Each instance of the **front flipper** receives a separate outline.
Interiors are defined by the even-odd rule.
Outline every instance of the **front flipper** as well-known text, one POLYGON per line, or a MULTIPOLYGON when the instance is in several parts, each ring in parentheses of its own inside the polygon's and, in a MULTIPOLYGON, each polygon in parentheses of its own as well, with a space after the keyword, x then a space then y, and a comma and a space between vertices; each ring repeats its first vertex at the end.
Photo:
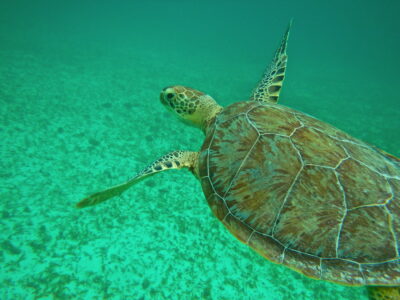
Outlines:
POLYGON ((76 204, 77 209, 95 205, 100 203, 113 197, 121 195, 122 193, 133 185, 146 178, 155 174, 166 170, 175 169, 187 168, 198 177, 197 163, 198 159, 198 152, 184 151, 174 151, 165 155, 145 168, 131 179, 126 182, 93 194, 85 198, 76 204))
POLYGON ((258 84, 250 98, 250 101, 257 101, 273 103, 277 103, 284 79, 285 75, 287 60, 287 56, 286 51, 289 34, 291 28, 292 20, 289 24, 281 42, 280 46, 275 53, 274 57, 271 63, 267 68, 261 80, 258 84))

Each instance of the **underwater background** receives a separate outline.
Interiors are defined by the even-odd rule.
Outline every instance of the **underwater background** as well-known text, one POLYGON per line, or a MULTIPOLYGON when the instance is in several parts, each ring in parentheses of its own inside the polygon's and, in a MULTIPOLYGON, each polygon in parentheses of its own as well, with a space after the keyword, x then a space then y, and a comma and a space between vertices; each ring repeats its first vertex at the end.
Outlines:
POLYGON ((236 240, 211 213, 196 179, 187 171, 165 172, 140 183, 119 197, 92 208, 76 210, 74 204, 89 194, 126 180, 146 165, 171 150, 199 150, 204 138, 201 132, 176 120, 159 102, 159 92, 166 86, 177 84, 186 85, 208 93, 224 106, 248 98, 272 57, 291 18, 294 20, 288 47, 288 68, 280 103, 308 113, 392 154, 400 157, 400 58, 399 1, 208 1, 98 1, 2 0, 0 4, 0 299, 325 299, 367 299, 366 289, 346 287, 309 279, 284 267, 270 263, 236 240))

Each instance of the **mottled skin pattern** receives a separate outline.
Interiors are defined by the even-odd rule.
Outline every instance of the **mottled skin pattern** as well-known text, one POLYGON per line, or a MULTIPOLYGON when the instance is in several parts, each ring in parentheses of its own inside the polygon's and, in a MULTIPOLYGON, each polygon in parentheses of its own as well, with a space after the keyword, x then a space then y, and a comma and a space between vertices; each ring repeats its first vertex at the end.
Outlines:
POLYGON ((400 235, 400 161, 364 143, 329 125, 300 112, 275 104, 265 104, 254 102, 242 102, 231 105, 218 115, 208 131, 200 153, 199 173, 207 200, 213 212, 236 237, 273 262, 284 264, 310 277, 348 285, 400 285, 399 247, 400 235))
POLYGON ((181 86, 176 86, 174 87, 168 87, 164 89, 165 93, 164 92, 165 97, 161 97, 160 101, 161 100, 164 104, 173 109, 179 114, 183 116, 193 114, 196 110, 200 103, 200 97, 206 94, 199 91, 185 87, 181 86))
POLYGON ((180 120, 189 125, 202 128, 203 132, 207 128, 212 117, 221 111, 222 107, 217 104, 213 98, 201 92, 191 88, 182 86, 173 86, 171 87, 164 88, 160 96, 160 100, 163 105, 177 116, 180 120))

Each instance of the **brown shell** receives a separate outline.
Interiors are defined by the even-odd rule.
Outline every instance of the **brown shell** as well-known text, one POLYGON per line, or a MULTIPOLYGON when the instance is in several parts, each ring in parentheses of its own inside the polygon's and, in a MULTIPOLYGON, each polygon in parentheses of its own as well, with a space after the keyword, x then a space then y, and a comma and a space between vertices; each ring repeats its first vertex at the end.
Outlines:
POLYGON ((360 141, 329 125, 307 115, 280 105, 254 102, 240 102, 225 108, 210 127, 201 150, 199 169, 204 193, 214 214, 228 229, 237 238, 271 261, 285 265, 310 277, 350 285, 400 285, 399 243, 400 239, 400 160, 380 150, 360 141))

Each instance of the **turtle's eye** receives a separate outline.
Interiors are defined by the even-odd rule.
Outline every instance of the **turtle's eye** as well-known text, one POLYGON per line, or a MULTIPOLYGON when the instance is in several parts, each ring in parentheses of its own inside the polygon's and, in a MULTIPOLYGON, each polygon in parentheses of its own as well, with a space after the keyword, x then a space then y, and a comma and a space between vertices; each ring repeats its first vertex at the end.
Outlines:
POLYGON ((173 93, 169 93, 166 95, 167 99, 171 99, 175 96, 174 95, 173 93))

